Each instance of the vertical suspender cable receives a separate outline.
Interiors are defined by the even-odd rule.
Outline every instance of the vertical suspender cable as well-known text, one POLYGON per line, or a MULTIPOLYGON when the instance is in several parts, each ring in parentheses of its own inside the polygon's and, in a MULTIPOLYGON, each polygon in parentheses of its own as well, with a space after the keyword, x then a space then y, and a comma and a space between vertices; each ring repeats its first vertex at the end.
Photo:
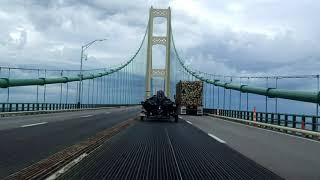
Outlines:
POLYGON ((120 80, 118 89, 119 89, 120 94, 119 95, 119 104, 122 104, 123 102, 123 93, 122 95, 123 91, 122 92, 123 88, 122 90, 123 84, 123 72, 119 71, 120 80))
MULTIPOLYGON (((241 111, 242 98, 241 95, 241 89, 239 92, 239 111, 241 111)), ((241 78, 240 76, 239 84, 240 82, 240 87, 242 85, 241 78)))
MULTIPOLYGON (((103 93, 103 104, 107 104, 106 101, 106 76, 103 76, 103 90, 104 88, 103 93)), ((106 71, 106 70, 105 69, 105 71, 106 71)))
MULTIPOLYGON (((320 87, 319 86, 319 75, 316 75, 317 79, 317 92, 319 93, 320 88, 319 90, 320 87)), ((316 110, 316 116, 319 116, 319 103, 317 103, 316 110)))
MULTIPOLYGON (((225 88, 223 88, 223 110, 225 110, 225 88)), ((226 82, 225 79, 225 75, 224 78, 224 84, 226 82)))
POLYGON ((90 89, 91 85, 90 87, 91 81, 91 79, 88 80, 88 84, 87 97, 88 95, 87 100, 87 104, 90 104, 90 99, 89 101, 90 97, 90 89))
POLYGON ((109 96, 109 101, 110 103, 108 104, 113 104, 113 97, 114 99, 113 92, 113 86, 114 88, 113 83, 113 78, 114 74, 113 73, 109 75, 109 79, 110 83, 109 87, 110 91, 109 90, 109 94, 108 98, 109 96))
MULTIPOLYGON (((62 102, 62 83, 60 83, 60 99, 59 104, 63 103, 62 102)), ((63 69, 60 74, 61 78, 63 75, 63 69)))
MULTIPOLYGON (((318 119, 319 113, 319 103, 318 101, 316 108, 316 116, 317 116, 316 120, 317 126, 316 127, 316 131, 319 131, 319 126, 318 128, 319 124, 319 117, 318 119)), ((317 75, 317 90, 318 94, 320 89, 319 88, 319 75, 317 75)))
POLYGON ((100 100, 100 104, 102 104, 103 96, 103 91, 104 89, 103 84, 104 86, 103 81, 103 77, 104 76, 100 77, 100 98, 99 98, 100 100))
POLYGON ((113 74, 109 75, 109 81, 107 82, 111 82, 109 84, 109 93, 108 98, 109 96, 109 104, 112 104, 113 102, 113 96, 114 98, 113 93, 113 74))
POLYGON ((133 96, 132 92, 133 80, 133 76, 132 78, 133 74, 132 72, 133 70, 133 65, 132 62, 130 66, 129 81, 130 95, 130 97, 129 104, 133 104, 132 101, 133 96))
MULTIPOLYGON (((37 85, 36 94, 36 103, 39 103, 39 85, 37 85)), ((40 71, 38 68, 37 72, 38 78, 40 78, 39 75, 40 77, 40 72, 38 71, 40 71)))
POLYGON ((97 77, 97 79, 96 83, 97 87, 96 86, 97 90, 96 99, 96 104, 99 104, 99 100, 98 102, 99 96, 99 77, 97 77))
MULTIPOLYGON (((245 93, 247 94, 247 101, 246 99, 247 103, 246 101, 247 107, 246 108, 247 110, 245 111, 249 111, 249 93, 245 93)), ((249 76, 247 80, 247 85, 249 85, 249 78, 250 80, 249 76)))
MULTIPOLYGON (((44 84, 44 91, 43 98, 45 104, 46 102, 46 84, 44 84)), ((45 69, 45 79, 47 74, 46 70, 45 69)))
POLYGON ((113 96, 114 98, 113 93, 113 74, 110 74, 109 77, 109 81, 107 82, 111 82, 109 84, 109 96, 108 94, 109 100, 109 104, 112 104, 113 102, 113 96))
MULTIPOLYGON (((231 110, 231 89, 229 89, 229 110, 231 110)), ((230 83, 232 83, 232 77, 230 77, 230 83)))
POLYGON ((98 100, 99 98, 99 86, 100 82, 99 81, 99 77, 97 77, 96 80, 96 93, 95 100, 95 104, 99 104, 98 100))
POLYGON ((122 103, 120 104, 125 104, 126 99, 125 95, 126 89, 125 80, 126 82, 126 68, 123 68, 122 77, 122 83, 120 87, 122 93, 121 98, 122 96, 122 103))
POLYGON ((110 82, 109 78, 110 80, 110 75, 107 75, 106 78, 105 82, 106 80, 105 84, 106 82, 106 99, 105 104, 110 104, 109 93, 110 95, 110 82))
MULTIPOLYGON (((80 103, 80 108, 82 103, 83 104, 84 104, 83 101, 84 103, 83 98, 84 91, 83 93, 84 89, 83 91, 84 81, 82 80, 80 81, 81 87, 80 86, 81 90, 81 94, 80 95, 81 97, 79 101, 80 103), (81 101, 80 102, 80 100, 81 100, 81 101)), ((81 73, 81 78, 83 78, 83 73, 81 73)))
POLYGON ((122 94, 122 104, 125 104, 126 102, 126 96, 125 98, 126 94, 126 68, 125 66, 122 70, 122 83, 120 87, 122 94))
POLYGON ((95 78, 96 80, 96 93, 95 100, 95 104, 98 104, 99 90, 99 77, 95 78))
POLYGON ((113 75, 112 80, 112 93, 111 98, 112 96, 112 104, 115 104, 115 97, 116 99, 115 95, 116 97, 115 92, 115 85, 116 87, 115 82, 115 75, 113 72, 112 77, 113 75))
POLYGON ((131 91, 130 90, 130 73, 129 75, 130 71, 131 64, 129 64, 127 70, 127 89, 128 87, 127 92, 127 104, 130 104, 131 91))
MULTIPOLYGON (((84 82, 86 82, 82 80, 81 85, 81 95, 80 108, 82 103, 83 105, 84 103, 84 99, 83 101, 84 97, 84 82)), ((83 77, 83 74, 82 75, 83 77)))
POLYGON ((128 91, 127 82, 127 65, 124 69, 124 85, 123 89, 124 93, 123 98, 124 96, 124 104, 127 104, 127 89, 128 91))
MULTIPOLYGON (((278 113, 278 98, 275 98, 275 113, 278 113)), ((278 88, 278 77, 276 77, 275 88, 278 88)))
MULTIPOLYGON (((207 105, 206 99, 207 99, 206 95, 207 97, 207 83, 206 82, 202 83, 204 84, 204 98, 203 96, 204 104, 205 109, 207 105)), ((204 74, 205 78, 207 78, 206 75, 206 73, 204 74)))
POLYGON ((78 97, 79 91, 77 91, 79 89, 80 83, 76 83, 76 91, 75 99, 75 103, 77 103, 77 99, 78 97))
POLYGON ((129 103, 130 92, 128 82, 129 84, 129 75, 128 77, 129 68, 130 64, 126 66, 126 89, 125 93, 126 91, 125 95, 126 99, 126 104, 130 104, 129 103))
POLYGON ((94 100, 95 86, 95 78, 93 78, 92 81, 92 93, 91 98, 92 96, 91 100, 91 104, 94 104, 94 100))
POLYGON ((124 69, 120 70, 122 71, 120 75, 121 77, 121 82, 119 88, 121 93, 120 96, 120 101, 121 103, 119 104, 124 104, 124 99, 125 101, 124 94, 124 89, 125 85, 124 87, 125 74, 124 69))
POLYGON ((217 102, 217 106, 219 110, 220 108, 220 89, 218 85, 217 90, 218 90, 217 95, 218 96, 217 99, 218 97, 217 102))
MULTIPOLYGON (((265 99, 265 113, 268 113, 268 97, 266 94, 265 99)), ((266 87, 267 89, 269 85, 268 84, 268 76, 266 79, 266 87)), ((266 120, 267 122, 267 119, 266 120)))
POLYGON ((67 83, 66 86, 67 86, 66 91, 66 104, 68 104, 68 99, 69 91, 68 93, 69 89, 69 83, 67 83))
MULTIPOLYGON (((215 103, 215 86, 214 84, 212 89, 213 99, 213 110, 215 107, 214 108, 215 103)), ((215 80, 215 75, 213 75, 213 80, 215 80)))
MULTIPOLYGON (((8 87, 7 90, 7 103, 9 103, 10 99, 10 87, 8 87)), ((10 78, 11 70, 9 67, 8 72, 8 80, 10 78)))
POLYGON ((116 104, 121 104, 119 103, 120 101, 120 97, 119 99, 120 95, 119 88, 120 85, 119 85, 121 81, 120 82, 120 77, 119 70, 116 74, 116 92, 115 90, 116 95, 116 99, 115 100, 116 104))

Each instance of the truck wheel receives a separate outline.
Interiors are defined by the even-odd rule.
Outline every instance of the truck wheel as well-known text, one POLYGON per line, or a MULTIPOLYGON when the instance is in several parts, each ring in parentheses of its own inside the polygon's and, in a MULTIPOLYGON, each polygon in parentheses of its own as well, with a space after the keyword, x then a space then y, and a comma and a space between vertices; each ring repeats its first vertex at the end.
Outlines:
POLYGON ((178 115, 176 115, 174 116, 175 120, 174 122, 177 123, 179 118, 178 115))
POLYGON ((140 120, 143 121, 144 121, 145 117, 144 116, 140 116, 140 120))

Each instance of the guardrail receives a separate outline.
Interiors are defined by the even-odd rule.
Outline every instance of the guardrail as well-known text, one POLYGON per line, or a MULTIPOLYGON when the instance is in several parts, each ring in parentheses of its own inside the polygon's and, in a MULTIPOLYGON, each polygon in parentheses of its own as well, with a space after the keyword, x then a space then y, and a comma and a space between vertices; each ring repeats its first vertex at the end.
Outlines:
POLYGON ((59 110, 78 109, 98 108, 101 107, 109 107, 128 106, 132 106, 137 104, 80 104, 80 106, 77 105, 79 104, 69 104, 49 103, 0 103, 0 113, 11 112, 31 111, 35 111, 54 110, 59 110))
POLYGON ((319 132, 319 128, 320 124, 318 121, 320 118, 320 116, 304 115, 293 114, 279 113, 267 113, 263 112, 243 111, 233 110, 213 109, 204 109, 204 113, 210 113, 216 115, 227 117, 240 119, 244 120, 248 122, 258 122, 266 124, 270 124, 280 126, 296 129, 306 130, 315 132, 319 132))

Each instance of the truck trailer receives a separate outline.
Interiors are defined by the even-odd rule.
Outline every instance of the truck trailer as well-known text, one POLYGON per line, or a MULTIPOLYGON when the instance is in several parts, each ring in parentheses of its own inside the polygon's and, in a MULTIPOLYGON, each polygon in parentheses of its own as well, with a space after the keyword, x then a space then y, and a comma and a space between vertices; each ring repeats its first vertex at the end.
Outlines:
POLYGON ((203 95, 203 82, 201 81, 179 81, 176 86, 176 95, 175 99, 178 110, 178 113, 184 115, 184 114, 197 115, 203 115, 203 107, 202 103, 203 95))

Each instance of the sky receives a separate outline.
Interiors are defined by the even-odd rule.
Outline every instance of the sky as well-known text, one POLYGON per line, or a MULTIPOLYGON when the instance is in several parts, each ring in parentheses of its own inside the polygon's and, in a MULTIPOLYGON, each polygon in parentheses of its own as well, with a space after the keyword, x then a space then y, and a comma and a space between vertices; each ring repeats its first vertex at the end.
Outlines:
MULTIPOLYGON (((320 26, 318 22, 320 2, 316 0, 258 0, 232 0, 220 1, 204 0, 200 1, 184 0, 161 1, 127 0, 108 1, 102 0, 4 0, 0 2, 0 20, 1 24, 0 45, 0 66, 49 67, 61 69, 69 68, 74 69, 79 68, 80 51, 81 45, 95 39, 105 38, 109 40, 94 44, 87 52, 89 60, 85 63, 85 68, 94 68, 124 62, 134 54, 138 47, 145 31, 148 17, 148 9, 151 5, 157 8, 166 8, 170 6, 172 10, 172 25, 175 41, 181 55, 190 64, 203 71, 219 74, 247 74, 251 75, 258 74, 278 75, 317 74, 320 66, 320 26), (212 66, 218 67, 212 72, 212 66)), ((160 23, 159 30, 163 27, 160 23)))
MULTIPOLYGON (((294 75, 319 74, 320 62, 320 24, 318 19, 320 12, 320 0, 226 0, 222 1, 204 0, 116 0, 112 1, 108 0, 0 0, 0 7, 0 66, 45 68, 54 69, 79 69, 81 46, 95 39, 108 39, 105 41, 96 43, 87 50, 88 60, 84 62, 84 69, 107 67, 124 62, 134 55, 138 48, 145 32, 148 20, 148 12, 150 7, 159 8, 166 8, 170 6, 172 11, 172 24, 173 34, 178 51, 185 61, 194 68, 208 73, 224 75, 294 75)), ((155 19, 155 34, 165 32, 165 21, 160 19, 155 19)), ((164 59, 163 48, 155 48, 155 59, 164 59)), ((304 82, 294 80, 294 86, 299 83, 300 90, 304 88, 304 82)), ((314 88, 315 81, 307 80, 308 87, 314 88)), ((164 64, 160 60, 155 63, 156 67, 164 64)))

